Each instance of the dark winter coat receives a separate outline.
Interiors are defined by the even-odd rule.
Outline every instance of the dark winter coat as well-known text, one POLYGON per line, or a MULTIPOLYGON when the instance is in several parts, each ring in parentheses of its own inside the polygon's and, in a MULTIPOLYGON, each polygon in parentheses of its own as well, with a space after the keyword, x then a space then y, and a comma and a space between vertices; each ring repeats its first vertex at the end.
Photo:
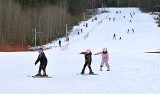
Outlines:
POLYGON ((46 67, 47 63, 47 59, 43 51, 42 53, 40 53, 36 61, 35 62, 36 65, 40 60, 40 64, 42 65, 45 65, 46 67))
POLYGON ((81 52, 80 54, 84 54, 85 56, 85 63, 91 64, 92 60, 92 53, 90 52, 89 54, 85 52, 81 52))

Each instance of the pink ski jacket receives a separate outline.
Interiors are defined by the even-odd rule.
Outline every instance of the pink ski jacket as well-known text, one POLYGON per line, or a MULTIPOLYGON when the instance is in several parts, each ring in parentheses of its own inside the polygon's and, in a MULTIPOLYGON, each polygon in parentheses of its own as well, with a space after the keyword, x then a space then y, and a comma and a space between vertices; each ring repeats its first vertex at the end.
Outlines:
POLYGON ((108 51, 107 53, 99 52, 97 53, 93 54, 96 55, 97 55, 101 54, 102 58, 102 60, 105 59, 107 59, 108 62, 109 58, 108 51))

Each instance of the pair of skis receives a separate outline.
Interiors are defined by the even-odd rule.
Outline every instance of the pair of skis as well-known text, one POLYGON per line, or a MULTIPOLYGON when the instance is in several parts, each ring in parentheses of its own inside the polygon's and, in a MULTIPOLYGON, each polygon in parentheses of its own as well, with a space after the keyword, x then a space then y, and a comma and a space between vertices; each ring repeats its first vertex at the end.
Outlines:
MULTIPOLYGON (((33 76, 27 75, 27 77, 38 78, 53 78, 50 76, 33 76)), ((76 73, 76 75, 83 75, 81 76, 90 75, 99 75, 94 73, 95 74, 86 74, 76 73)))
POLYGON ((51 78, 53 77, 46 75, 48 76, 33 76, 27 75, 27 77, 38 78, 51 78))
POLYGON ((83 76, 88 75, 99 75, 94 73, 95 74, 87 74, 75 73, 78 75, 85 75, 83 76))

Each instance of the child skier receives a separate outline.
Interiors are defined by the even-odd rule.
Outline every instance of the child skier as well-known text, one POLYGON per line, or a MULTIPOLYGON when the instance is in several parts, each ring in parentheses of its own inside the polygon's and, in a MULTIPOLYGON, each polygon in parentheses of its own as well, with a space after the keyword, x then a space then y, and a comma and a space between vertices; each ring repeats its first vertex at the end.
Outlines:
POLYGON ((94 74, 91 67, 92 58, 91 54, 92 55, 91 51, 92 50, 88 49, 84 52, 79 53, 82 54, 86 55, 85 56, 85 63, 81 72, 82 76, 85 72, 85 69, 87 65, 88 67, 90 72, 88 73, 90 74, 94 74))
POLYGON ((38 74, 34 75, 36 76, 47 76, 46 72, 47 60, 47 59, 44 53, 42 48, 39 48, 38 51, 39 54, 37 60, 35 62, 35 66, 40 60, 40 66, 39 67, 38 74), (43 71, 43 75, 41 73, 42 69, 43 71))
POLYGON ((100 67, 100 71, 102 71, 102 68, 105 62, 106 67, 108 68, 107 71, 110 71, 110 67, 108 63, 109 57, 108 53, 107 48, 103 48, 102 52, 95 53, 94 55, 98 55, 101 54, 102 56, 102 61, 100 67))

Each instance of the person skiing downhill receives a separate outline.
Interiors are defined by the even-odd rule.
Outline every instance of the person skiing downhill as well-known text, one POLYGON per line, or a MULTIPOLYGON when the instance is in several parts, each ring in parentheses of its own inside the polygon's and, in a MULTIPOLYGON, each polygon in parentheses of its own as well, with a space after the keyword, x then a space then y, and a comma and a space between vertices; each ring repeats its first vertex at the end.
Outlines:
POLYGON ((110 65, 108 64, 109 56, 107 49, 108 48, 103 48, 102 52, 98 52, 93 55, 97 55, 101 54, 102 56, 102 61, 100 65, 100 71, 102 71, 102 68, 104 65, 105 64, 107 68, 107 71, 110 71, 110 65))
POLYGON ((85 63, 81 72, 82 76, 85 72, 85 69, 87 65, 89 69, 89 74, 94 74, 94 72, 93 72, 91 67, 92 57, 92 53, 90 49, 88 49, 84 52, 79 53, 82 54, 84 54, 85 58, 85 63))
POLYGON ((47 76, 46 71, 47 61, 47 57, 46 59, 45 53, 44 53, 42 48, 39 48, 38 51, 39 54, 37 60, 35 62, 35 66, 40 60, 40 66, 39 67, 38 74, 34 75, 36 76, 47 76), (43 71, 43 75, 41 73, 42 69, 43 71))

